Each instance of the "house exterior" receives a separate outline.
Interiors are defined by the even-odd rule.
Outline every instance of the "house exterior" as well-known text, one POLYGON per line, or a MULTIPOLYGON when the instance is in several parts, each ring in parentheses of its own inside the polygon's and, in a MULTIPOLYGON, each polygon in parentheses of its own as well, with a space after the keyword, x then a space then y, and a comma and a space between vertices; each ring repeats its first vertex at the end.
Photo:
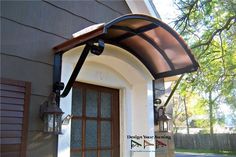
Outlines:
MULTIPOLYGON (((164 93, 153 92, 153 85, 163 88, 164 80, 160 79, 153 82, 153 77, 147 67, 133 55, 119 47, 107 44, 101 56, 89 54, 73 84, 72 88, 66 97, 60 99, 60 107, 64 113, 62 119, 69 115, 69 122, 62 125, 62 134, 58 135, 43 133, 44 123, 39 115, 40 106, 47 100, 53 88, 54 59, 55 53, 51 49, 61 43, 71 40, 73 34, 89 26, 100 23, 106 23, 124 14, 139 13, 156 16, 149 1, 99 1, 1 1, 1 117, 1 156, 56 157, 75 156, 126 157, 130 156, 137 157, 173 156, 173 148, 168 152, 168 144, 174 144, 168 139, 172 135, 168 133, 155 133, 159 138, 166 137, 164 145, 155 142, 154 111, 153 100, 164 93), (139 137, 146 140, 139 149, 139 137), (160 145, 160 152, 156 152, 156 144, 160 145), (142 149, 145 144, 146 148, 142 149)), ((60 80, 67 83, 84 48, 84 46, 70 48, 62 56, 60 80)))

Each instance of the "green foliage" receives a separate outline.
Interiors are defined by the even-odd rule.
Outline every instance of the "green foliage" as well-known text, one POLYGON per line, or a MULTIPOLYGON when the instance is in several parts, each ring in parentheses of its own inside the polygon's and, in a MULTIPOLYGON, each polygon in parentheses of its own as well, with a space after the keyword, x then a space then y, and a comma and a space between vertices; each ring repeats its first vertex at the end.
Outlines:
POLYGON ((209 120, 200 119, 198 120, 194 120, 190 123, 191 127, 196 128, 208 128, 209 126, 209 120))
POLYGON ((199 98, 197 102, 194 106, 195 107, 191 109, 190 107, 191 111, 192 110, 194 115, 206 115, 207 113, 208 108, 206 106, 207 101, 205 99, 201 99, 199 98))
MULTIPOLYGON (((198 106, 199 110, 194 111, 195 114, 201 114, 209 109, 209 104, 213 106, 213 111, 209 113, 210 115, 212 124, 214 124, 217 112, 216 112, 221 104, 227 104, 234 110, 236 110, 236 41, 236 1, 234 0, 177 0, 176 4, 182 13, 175 22, 175 28, 191 46, 192 50, 200 65, 199 71, 187 75, 180 85, 179 91, 182 95, 186 95, 186 93, 198 93, 200 97, 197 107, 198 106), (203 108, 201 112, 199 106, 203 108)), ((222 118, 217 120, 221 121, 222 123, 222 118)))

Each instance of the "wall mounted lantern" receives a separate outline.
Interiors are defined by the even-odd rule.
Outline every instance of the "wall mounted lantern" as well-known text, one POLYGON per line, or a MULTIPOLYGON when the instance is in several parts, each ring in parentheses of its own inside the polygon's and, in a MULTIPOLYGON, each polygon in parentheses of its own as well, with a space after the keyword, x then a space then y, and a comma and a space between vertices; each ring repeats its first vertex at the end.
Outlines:
POLYGON ((165 109, 164 107, 160 107, 158 110, 158 117, 159 131, 162 132, 168 132, 169 130, 169 121, 171 118, 165 114, 165 109))
POLYGON ((162 103, 160 98, 159 100, 159 98, 155 99, 155 91, 158 88, 155 88, 155 84, 152 85, 154 85, 153 89, 155 89, 153 90, 154 96, 154 121, 155 125, 159 125, 159 131, 162 132, 168 132, 169 130, 169 120, 171 120, 171 118, 165 113, 165 109, 171 99, 174 94, 174 93, 178 86, 184 75, 183 73, 179 78, 171 92, 164 104, 165 105, 163 105, 159 107, 158 105, 160 105, 162 103))
POLYGON ((56 135, 61 134, 62 116, 64 112, 59 108, 56 102, 56 94, 54 93, 52 93, 47 101, 44 102, 40 107, 40 116, 41 118, 44 122, 44 131, 45 133, 49 133, 56 134, 56 135))

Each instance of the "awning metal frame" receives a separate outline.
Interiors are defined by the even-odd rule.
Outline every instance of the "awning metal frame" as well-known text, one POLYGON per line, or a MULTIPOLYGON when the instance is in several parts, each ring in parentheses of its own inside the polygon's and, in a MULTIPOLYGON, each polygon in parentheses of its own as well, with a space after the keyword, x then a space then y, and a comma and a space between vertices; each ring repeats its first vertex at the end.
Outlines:
POLYGON ((142 27, 135 30, 128 27, 116 26, 111 26, 110 29, 123 30, 129 32, 125 34, 120 36, 121 37, 116 37, 119 39, 113 39, 113 42, 111 38, 111 41, 107 41, 108 43, 112 41, 113 45, 115 43, 117 43, 121 41, 136 35, 140 37, 151 44, 154 47, 160 52, 163 57, 168 63, 172 71, 173 69, 174 71, 174 66, 173 64, 168 57, 160 47, 150 38, 147 35, 143 34, 143 33, 150 30, 155 28, 159 26, 157 25, 152 23, 152 24, 145 26, 142 27))
MULTIPOLYGON (((137 58, 142 62, 152 75, 156 79, 164 77, 176 75, 188 72, 196 71, 199 66, 186 43, 184 41, 178 34, 167 25, 161 21, 157 19, 153 18, 149 16, 137 14, 133 14, 120 17, 106 24, 100 25, 94 30, 89 31, 79 36, 65 42, 53 48, 54 52, 55 52, 54 59, 53 84, 53 90, 57 96, 57 101, 59 102, 60 97, 65 97, 67 96, 89 53, 90 52, 96 55, 100 55, 104 49, 105 43, 117 46, 122 48, 126 50, 137 58), (176 68, 174 64, 168 56, 167 52, 166 52, 154 41, 153 36, 150 36, 144 33, 158 28, 160 27, 165 30, 167 34, 177 41, 178 44, 182 47, 184 51, 184 55, 188 56, 188 57, 192 64, 186 66, 181 68, 176 68), (128 45, 123 44, 122 41, 132 38, 132 37, 136 36, 147 42, 154 50, 158 51, 160 55, 168 66, 169 71, 158 72, 155 68, 158 62, 151 62, 144 57, 145 53, 143 54, 137 53, 137 50, 132 47, 128 45), (62 57, 65 52, 71 49, 83 45, 85 45, 81 55, 68 81, 62 94, 60 96, 60 90, 63 90, 64 86, 61 82, 61 75, 62 57), (134 28, 127 26, 119 25, 123 22, 127 22, 127 20, 139 20, 146 24, 134 28), (124 34, 120 34, 113 38, 109 36, 108 31, 124 31, 124 34)), ((147 53, 147 55, 152 55, 147 53)))

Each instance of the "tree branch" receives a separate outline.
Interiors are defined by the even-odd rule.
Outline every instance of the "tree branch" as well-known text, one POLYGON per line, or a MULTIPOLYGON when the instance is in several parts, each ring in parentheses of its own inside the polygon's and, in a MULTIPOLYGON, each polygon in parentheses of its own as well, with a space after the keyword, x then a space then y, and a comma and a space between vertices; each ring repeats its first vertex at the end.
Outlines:
POLYGON ((231 16, 233 17, 230 17, 227 21, 224 26, 214 31, 209 39, 205 42, 199 44, 192 47, 190 48, 193 49, 203 46, 209 46, 213 39, 217 34, 222 32, 222 31, 226 29, 228 30, 235 22, 236 24, 236 16, 231 16), (234 19, 234 21, 231 25, 231 20, 232 22, 234 19))

